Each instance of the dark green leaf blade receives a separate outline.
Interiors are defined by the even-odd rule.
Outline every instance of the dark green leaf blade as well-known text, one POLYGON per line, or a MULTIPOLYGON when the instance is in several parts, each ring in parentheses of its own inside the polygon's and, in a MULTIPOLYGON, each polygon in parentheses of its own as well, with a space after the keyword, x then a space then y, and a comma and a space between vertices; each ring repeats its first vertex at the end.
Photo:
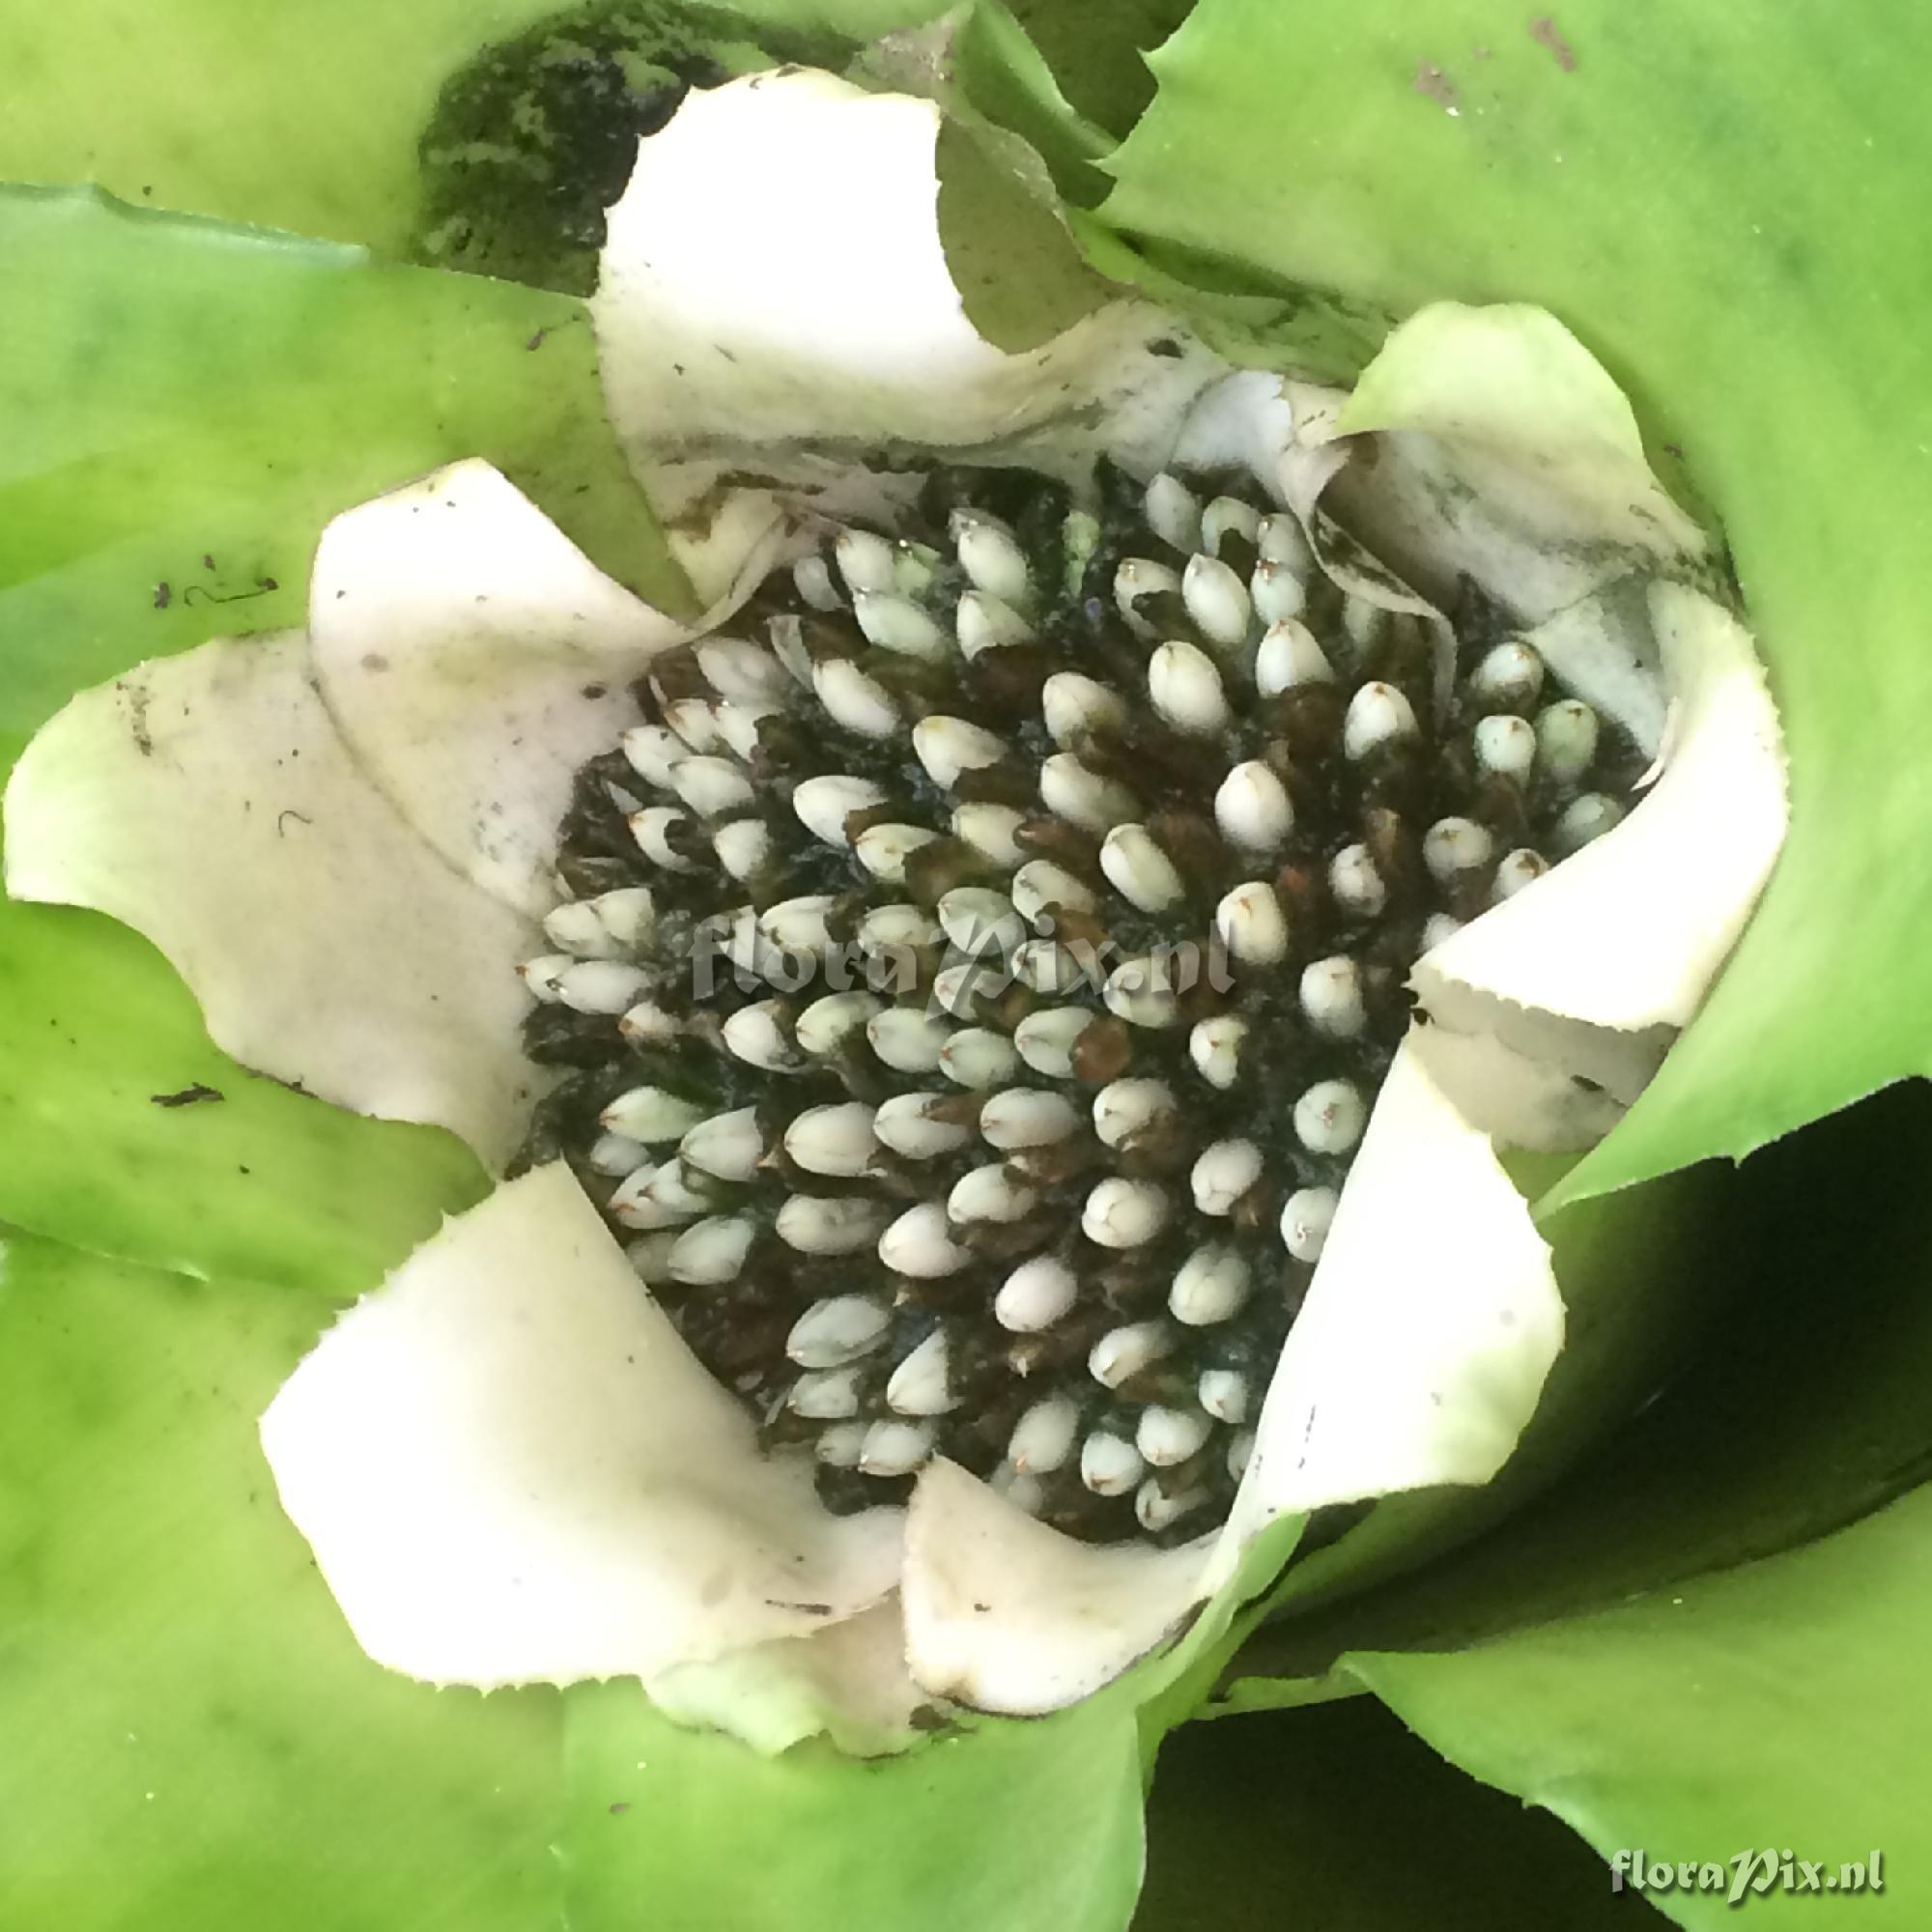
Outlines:
MULTIPOLYGON (((1924 1802, 1924 1739, 1932 1719, 1932 1675, 1923 1641, 1924 1605, 1932 1589, 1932 1489, 1919 1489, 1877 1515, 1814 1545, 1589 1617, 1558 1622, 1456 1654, 1364 1654, 1347 1665, 1442 1753, 1476 1776, 1562 1816, 1606 1858, 1640 1848, 1651 1861, 1716 1863, 1728 1885, 1736 1855, 1767 1848, 1822 1864, 1827 1872, 1882 1854, 1885 1902, 1771 1885, 1748 1899, 1751 1921, 1771 1925, 1857 1925, 1877 1912, 1914 1923, 1932 1912, 1932 1811, 1924 1802)), ((1654 1898, 1680 1925, 1710 1928, 1736 1922, 1723 1889, 1672 1889, 1654 1898)))
POLYGON ((1593 1612, 1826 1536, 1932 1477, 1932 1420, 1922 1395, 1932 1376, 1932 1300, 1922 1293, 1932 1258, 1922 1208, 1924 1161, 1932 1146, 1932 1091, 1915 1082, 1765 1151, 1744 1166, 1734 1222, 1710 1261, 1727 1275, 1730 1295, 1676 1366, 1674 1382, 1547 1495, 1489 1535, 1417 1575, 1335 1605, 1298 1606, 1300 1572, 1291 1571, 1279 1602, 1291 1611, 1254 1634, 1235 1665, 1227 1695, 1236 1708, 1301 1699, 1346 1651, 1460 1648, 1552 1619, 1593 1612))
POLYGON ((1116 137, 1127 132, 1154 94, 1154 80, 1146 57, 1184 21, 1194 0, 1121 0, 1102 11, 1074 0, 1009 0, 1012 14, 1079 112, 1116 137))
POLYGON ((1445 1765, 1374 1699, 1359 1697, 1317 1709, 1182 1730, 1164 1747, 1149 1810, 1149 1871, 1133 1932, 1233 1932, 1233 1928, 1306 1927, 1314 1932, 1644 1932, 1664 1922, 1631 1894, 1612 1895, 1597 1856, 1548 1815, 1529 1809, 1445 1765))

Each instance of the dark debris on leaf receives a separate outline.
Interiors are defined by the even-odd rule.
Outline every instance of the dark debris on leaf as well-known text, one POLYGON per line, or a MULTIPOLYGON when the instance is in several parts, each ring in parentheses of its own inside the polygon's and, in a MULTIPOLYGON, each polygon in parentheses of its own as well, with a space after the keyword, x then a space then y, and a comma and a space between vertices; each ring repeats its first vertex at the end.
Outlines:
POLYGON ((420 202, 411 253, 425 263, 584 296, 593 288, 607 208, 621 195, 635 163, 638 143, 667 126, 688 92, 785 60, 833 69, 845 67, 856 47, 840 38, 752 23, 720 8, 660 0, 612 6, 602 0, 556 14, 526 32, 485 47, 445 82, 418 146, 420 202))
POLYGON ((170 1093, 150 1095, 151 1103, 160 1108, 173 1110, 203 1104, 223 1102, 226 1096, 221 1091, 198 1082, 170 1093))

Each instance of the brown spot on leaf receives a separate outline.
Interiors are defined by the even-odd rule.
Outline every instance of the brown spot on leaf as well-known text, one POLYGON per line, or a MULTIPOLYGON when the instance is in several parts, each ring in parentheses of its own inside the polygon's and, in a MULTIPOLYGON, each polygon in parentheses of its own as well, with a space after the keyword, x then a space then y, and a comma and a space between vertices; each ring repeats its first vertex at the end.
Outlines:
POLYGON ((1530 36, 1548 50, 1564 71, 1571 72, 1577 71, 1577 61, 1574 50, 1550 15, 1542 15, 1531 21, 1528 30, 1530 36))
POLYGON ((1459 92, 1445 71, 1435 63, 1424 62, 1418 68, 1413 84, 1415 91, 1435 101, 1451 115, 1458 115, 1461 111, 1459 92))

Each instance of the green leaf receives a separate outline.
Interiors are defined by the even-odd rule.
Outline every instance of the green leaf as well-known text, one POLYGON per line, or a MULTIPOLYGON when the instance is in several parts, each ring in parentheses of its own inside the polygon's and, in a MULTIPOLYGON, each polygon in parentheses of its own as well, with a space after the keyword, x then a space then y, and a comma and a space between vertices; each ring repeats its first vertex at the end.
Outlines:
POLYGON ((1133 1932, 1230 1932, 1230 1928, 1307 1927, 1312 1932, 1640 1932, 1664 1922, 1630 1898, 1611 1895, 1599 1858, 1553 1820, 1449 1768, 1373 1698, 1183 1731, 1165 1747, 1150 1804, 1148 1875, 1133 1932))
POLYGON ((1103 11, 1080 0, 1011 0, 1012 15, 1079 114, 1116 137, 1127 132, 1154 94, 1154 80, 1146 57, 1183 22, 1195 0, 1112 0, 1103 11))
MULTIPOLYGON (((1872 1518, 1812 1546, 1589 1617, 1566 1620, 1457 1654, 1355 1655, 1347 1666, 1447 1757, 1485 1781, 1556 1812, 1606 1858, 1640 1847, 1653 1861, 1728 1861, 1739 1852, 1769 1847, 1828 1867, 1883 1854, 1886 1906, 1908 1923, 1932 1911, 1932 1820, 1923 1799, 1924 1736, 1932 1720, 1932 1672, 1923 1642, 1924 1605, 1932 1589, 1932 1489, 1920 1489, 1872 1518)), ((1822 1894, 1773 1889, 1749 1898, 1752 1921, 1775 1926, 1853 1922, 1864 1906, 1837 1916, 1822 1894)), ((1660 1892, 1655 1900, 1680 1925, 1709 1928, 1735 1922, 1722 1890, 1660 1892)))
POLYGON ((651 1710, 635 1683, 577 1687, 564 1696, 570 1802, 561 1840, 570 1932, 1110 1932, 1127 1922, 1139 1878, 1142 1824, 1140 1765, 1133 1710, 1119 1697, 1101 1697, 1062 1715, 1028 1722, 1002 1721, 936 1738, 906 1757, 855 1761, 813 1742, 769 1759, 719 1735, 679 1730, 651 1710))
POLYGON ((982 125, 978 130, 951 118, 940 129, 934 157, 939 179, 938 220, 949 270, 972 326, 993 345, 1012 355, 1033 352, 1090 314, 1113 292, 1081 259, 1038 161, 1018 138, 982 125))
POLYGON ((946 56, 954 91, 983 116, 1026 140, 1044 161, 1058 192, 1066 202, 1084 208, 1101 199, 1110 185, 1094 164, 1115 145, 1113 136, 1073 108, 1033 40, 1000 0, 976 0, 970 9, 952 15, 946 56))
MULTIPOLYGON (((1615 1606, 1638 1595, 1678 1590, 1688 1579, 1764 1558, 1839 1529, 1932 1477, 1932 1423, 1923 1393, 1932 1377, 1932 1299, 1922 1292, 1932 1261, 1920 1176, 1932 1137, 1932 1091, 1914 1083, 1768 1151, 1745 1164, 1734 1215, 1708 1264, 1722 1269, 1731 1295, 1680 1364, 1674 1383, 1541 1500, 1491 1534, 1429 1569, 1349 1601, 1311 1605, 1258 1632, 1236 1662, 1223 1708, 1249 1708, 1333 1692, 1332 1664, 1349 1651, 1435 1650, 1482 1644, 1526 1626, 1615 1606)), ((1285 1598, 1300 1595, 1292 1570, 1285 1598)))
POLYGON ((1769 1840, 1811 1859, 1863 1856, 1872 1840, 1906 1857, 1914 1841, 1885 1792, 1923 1732, 1932 1685, 1918 1685, 1908 1621, 1925 1554, 1932 1433, 1922 1394, 1932 1371, 1932 1304, 1921 1291, 1932 1254, 1919 1175, 1932 1133, 1932 1094, 1914 1084, 1751 1159, 1721 1260, 1735 1295, 1676 1385, 1556 1492, 1479 1543, 1407 1580, 1275 1623, 1253 1637, 1235 1666, 1238 1676, 1216 1708, 1235 1711, 1343 1692, 1365 1681, 1458 1764, 1577 1823, 1605 1853, 1644 1845, 1653 1859, 1716 1858, 1769 1840), (1851 1574, 1830 1567, 1874 1524, 1893 1522, 1851 1574), (1848 1531, 1840 1527, 1909 1489, 1906 1499, 1848 1531))
POLYGON ((128 200, 367 243, 383 252, 399 253, 415 216, 415 143, 443 77, 482 39, 512 32, 549 10, 548 0, 418 0, 402 8, 378 0, 337 0, 331 7, 254 6, 247 0, 191 0, 163 9, 128 8, 108 0, 79 0, 79 4, 9 22, 10 109, 0 132, 0 177, 40 182, 94 181, 128 200))
POLYGON ((331 1311, 320 1296, 231 1282, 191 1283, 17 1236, 9 1243, 0 1290, 0 1923, 75 1932, 539 1932, 561 1925, 552 1840, 561 1800, 558 1700, 554 1693, 439 1691, 380 1671, 359 1652, 276 1498, 255 1438, 255 1417, 331 1311))
POLYGON ((0 242, 14 292, 0 319, 0 416, 10 427, 0 457, 0 605, 11 645, 0 694, 0 747, 25 735, 74 688, 215 634, 300 622, 314 539, 332 512, 457 456, 486 454, 583 546, 647 600, 674 604, 682 591, 604 421, 588 327, 581 303, 519 288, 409 269, 370 268, 358 251, 128 210, 87 191, 0 190, 0 242))
MULTIPOLYGON (((1528 1428, 1504 1470, 1482 1487, 1447 1486, 1386 1496, 1366 1511, 1340 1509, 1280 1580, 1269 1602, 1278 1623, 1251 1645, 1238 1668, 1261 1673, 1278 1646, 1305 1657, 1310 1613, 1315 1605, 1351 1601, 1372 1584, 1408 1572, 1510 1517, 1560 1480, 1602 1437, 1622 1431, 1730 1312, 1739 1224, 1753 1225, 1761 1192, 1731 1170, 1711 1164, 1613 1195, 1585 1201, 1540 1219, 1540 1232, 1549 1243, 1565 1307, 1565 1340, 1528 1428)), ((1577 1155, 1511 1155, 1512 1178, 1527 1199, 1548 1192, 1577 1155)), ((1300 1688, 1236 1686, 1236 1705, 1301 1701, 1300 1688)), ((1420 1579, 1392 1593, 1400 1602, 1435 1606, 1436 1586, 1420 1579)))
MULTIPOLYGON (((313 543, 331 513, 453 457, 486 453, 618 575, 654 599, 675 604, 682 589, 603 421, 588 327, 575 300, 431 271, 369 268, 357 252, 128 210, 89 192, 0 190, 0 247, 14 292, 0 320, 0 631, 9 640, 0 695, 0 766, 73 690, 222 632, 300 623, 313 543)), ((214 1052, 175 977, 145 945, 93 917, 0 902, 0 1113, 11 1152, 0 1172, 0 1217, 92 1247, 200 1272, 236 1272, 355 1292, 481 1187, 476 1166, 454 1141, 352 1119, 273 1088, 214 1052), (200 1082, 225 1098, 175 1110, 152 1101, 200 1082)))
POLYGON ((1721 517, 1783 711, 1793 763, 1794 831, 1769 895, 1711 1003, 1626 1125, 1572 1177, 1572 1193, 1604 1189, 1716 1152, 1740 1153, 1929 1064, 1916 992, 1932 941, 1932 898, 1874 862, 1926 838, 1932 799, 1918 778, 1932 675, 1918 621, 1932 595, 1932 559, 1920 538, 1932 507, 1932 384, 1909 327, 1928 289, 1923 253, 1909 246, 1932 145, 1917 77, 1932 58, 1932 17, 1866 0, 1764 17, 1736 9, 1685 10, 1655 0, 1574 0, 1553 16, 1502 18, 1482 0, 1370 0, 1341 16, 1301 0, 1208 0, 1155 60, 1160 95, 1109 166, 1119 185, 1102 213, 1120 227, 1236 286, 1279 288, 1284 277, 1407 310, 1434 297, 1538 301, 1573 327, 1633 394, 1665 456, 1676 446, 1721 517))
MULTIPOLYGON (((405 253, 418 220, 417 144, 445 84, 475 52, 560 11, 549 0, 336 0, 330 7, 255 6, 248 0, 180 0, 164 9, 130 9, 112 0, 79 0, 76 5, 10 21, 8 114, 0 128, 0 177, 45 183, 92 180, 125 199, 362 243, 392 258, 405 253)), ((667 12, 709 20, 718 34, 741 34, 756 20, 865 38, 938 11, 936 5, 875 0, 756 0, 734 8, 629 9, 644 18, 667 12)))
POLYGON ((241 1067, 211 1045, 194 1001, 163 960, 132 932, 96 915, 0 901, 0 1215, 84 1248, 199 1275, 273 1281, 351 1301, 436 1230, 440 1217, 480 1200, 488 1181, 472 1155, 450 1135, 355 1119, 241 1067))

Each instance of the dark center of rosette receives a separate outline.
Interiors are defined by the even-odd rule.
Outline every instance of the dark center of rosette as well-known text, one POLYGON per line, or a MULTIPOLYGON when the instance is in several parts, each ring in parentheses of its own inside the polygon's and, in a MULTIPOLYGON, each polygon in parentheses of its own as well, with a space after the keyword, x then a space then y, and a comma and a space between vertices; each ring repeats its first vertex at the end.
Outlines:
POLYGON ((1537 654, 1473 594, 1453 613, 1459 663, 1445 708, 1427 627, 1343 592, 1315 567, 1299 526, 1227 475, 1106 476, 1097 515, 1030 472, 944 470, 928 478, 911 526, 894 536, 849 527, 770 582, 724 634, 659 657, 637 690, 639 724, 580 775, 556 869, 567 898, 545 923, 554 952, 527 963, 529 1052, 561 1075, 533 1119, 525 1159, 568 1158, 697 1356, 751 1407, 768 1443, 810 1445, 826 1503, 840 1511, 901 1498, 927 1457, 950 1456, 1055 1526, 1091 1541, 1196 1536, 1226 1514, 1274 1364, 1303 1298, 1370 1108, 1410 1014, 1404 981, 1423 950, 1617 821, 1642 760, 1626 737, 1552 686, 1537 654))

